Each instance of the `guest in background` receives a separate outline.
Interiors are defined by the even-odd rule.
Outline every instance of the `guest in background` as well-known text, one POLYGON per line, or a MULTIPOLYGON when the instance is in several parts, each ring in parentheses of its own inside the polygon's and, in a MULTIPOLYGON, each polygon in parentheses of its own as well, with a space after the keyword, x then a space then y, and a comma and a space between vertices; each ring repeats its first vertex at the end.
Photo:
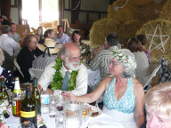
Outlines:
POLYGON ((40 25, 37 29, 35 34, 37 38, 39 43, 41 44, 44 43, 44 38, 43 31, 43 27, 41 26, 40 25))
POLYGON ((2 66, 5 59, 4 56, 2 49, 0 47, 0 77, 5 78, 5 84, 9 90, 10 89, 13 90, 14 86, 14 77, 13 73, 9 70, 5 68, 2 66))
POLYGON ((108 65, 110 70, 111 76, 104 79, 101 82, 96 89, 92 92, 88 94, 81 96, 74 96, 73 94, 69 93, 63 93, 63 96, 68 99, 72 101, 78 102, 82 102, 91 103, 95 101, 104 93, 103 100, 104 105, 103 110, 103 114, 98 116, 99 117, 95 119, 91 122, 89 122, 90 126, 87 127, 94 128, 94 127, 101 128, 116 128, 120 127, 125 128, 140 128, 144 122, 144 91, 142 85, 135 78, 134 80, 136 66, 136 62, 134 56, 129 50, 125 49, 119 49, 121 50, 117 50, 113 51, 113 56, 111 60, 110 58, 110 64, 108 65))
POLYGON ((90 46, 86 44, 81 41, 81 35, 79 31, 74 31, 72 34, 71 38, 73 43, 77 44, 80 48, 81 52, 81 60, 86 64, 88 64, 89 60, 90 62, 91 56, 90 46))
POLYGON ((145 35, 141 34, 139 35, 137 35, 136 38, 139 42, 140 43, 139 47, 140 45, 140 49, 142 49, 146 54, 148 58, 150 64, 151 60, 151 58, 150 51, 146 48, 148 44, 149 46, 147 39, 145 35))
POLYGON ((14 23, 12 23, 10 24, 11 30, 9 34, 10 37, 13 38, 18 44, 21 40, 20 35, 16 32, 17 28, 16 24, 14 23))
POLYGON ((62 25, 58 25, 57 30, 58 31, 57 35, 56 42, 64 44, 70 42, 71 42, 71 38, 65 33, 64 32, 63 26, 62 25))
POLYGON ((47 29, 44 34, 44 38, 46 42, 47 38, 49 40, 50 39, 51 40, 55 40, 56 36, 56 34, 54 30, 52 29, 47 29))
POLYGON ((145 52, 144 51, 141 46, 141 45, 136 38, 131 38, 128 42, 128 48, 135 56, 136 61, 137 65, 136 72, 136 78, 144 85, 146 82, 148 78, 148 74, 149 62, 145 52))
POLYGON ((145 97, 145 106, 147 114, 147 121, 146 128, 170 128, 171 126, 171 83, 169 82, 161 84, 155 86, 148 91, 145 97))
POLYGON ((33 60, 37 57, 35 56, 39 56, 39 53, 36 52, 37 45, 38 41, 37 43, 37 38, 33 35, 28 35, 24 38, 23 45, 24 43, 24 47, 21 50, 17 57, 17 61, 19 65, 24 76, 24 79, 21 75, 20 77, 20 81, 23 83, 25 82, 29 82, 31 81, 29 72, 29 68, 33 67, 32 66, 32 64, 33 60))
POLYGON ((90 65, 89 65, 92 70, 96 70, 99 69, 100 71, 101 78, 103 78, 111 74, 109 72, 108 66, 113 55, 113 51, 120 49, 120 45, 118 36, 116 35, 118 34, 112 33, 108 35, 107 35, 106 39, 105 37, 104 49, 99 52, 92 60, 90 63, 90 65))
POLYGON ((32 78, 36 78, 39 79, 42 74, 43 73, 46 66, 55 61, 56 58, 59 51, 62 46, 61 44, 56 44, 56 42, 55 41, 51 39, 52 40, 46 40, 44 44, 38 44, 38 46, 37 46, 39 50, 40 50, 44 53, 43 54, 36 58, 34 60, 32 64, 32 68, 29 69, 30 75, 31 73, 32 78))
POLYGON ((0 37, 0 48, 2 48, 2 50, 3 50, 9 54, 9 56, 17 56, 18 53, 20 49, 20 47, 19 43, 18 43, 13 39, 9 36, 10 31, 10 27, 7 25, 3 25, 1 28, 2 35, 0 37))

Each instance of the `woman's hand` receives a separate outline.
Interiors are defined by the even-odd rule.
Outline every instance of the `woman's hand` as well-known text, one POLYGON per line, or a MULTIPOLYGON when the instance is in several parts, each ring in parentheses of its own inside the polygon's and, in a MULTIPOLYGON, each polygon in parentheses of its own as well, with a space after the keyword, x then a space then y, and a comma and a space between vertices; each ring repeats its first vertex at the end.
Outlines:
POLYGON ((76 96, 71 93, 66 92, 62 92, 62 96, 63 96, 65 100, 76 101, 76 96))

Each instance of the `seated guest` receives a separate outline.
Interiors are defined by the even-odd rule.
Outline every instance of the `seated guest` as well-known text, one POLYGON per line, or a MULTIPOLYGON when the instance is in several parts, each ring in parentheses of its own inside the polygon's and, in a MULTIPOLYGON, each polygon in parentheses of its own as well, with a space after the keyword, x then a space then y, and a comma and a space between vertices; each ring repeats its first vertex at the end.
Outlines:
POLYGON ((145 98, 145 106, 147 114, 147 121, 146 128, 170 128, 171 126, 171 84, 170 82, 166 82, 168 83, 165 83, 157 85, 149 90, 146 95, 145 98))
POLYGON ((55 44, 57 43, 53 40, 46 40, 44 44, 38 44, 38 46, 37 46, 39 50, 40 50, 44 53, 43 54, 36 58, 34 60, 32 64, 32 68, 29 69, 30 75, 31 73, 32 78, 36 78, 39 79, 44 70, 46 66, 55 61, 55 60, 57 56, 57 54, 62 46, 61 44, 55 44))
POLYGON ((47 90, 49 84, 52 90, 61 90, 70 91, 74 94, 77 95, 81 95, 86 94, 87 90, 87 86, 88 78, 87 71, 86 67, 82 64, 80 62, 80 50, 78 46, 73 43, 65 43, 63 47, 59 52, 59 57, 56 58, 56 61, 55 61, 47 66, 45 69, 38 82, 40 88, 43 88, 43 90, 47 90))
POLYGON ((56 34, 54 30, 53 29, 49 29, 45 31, 44 36, 45 41, 48 40, 55 40, 56 36, 56 34))
POLYGON ((103 108, 103 114, 99 115, 98 118, 97 118, 93 120, 88 123, 90 128, 94 126, 98 128, 121 128, 119 127, 126 128, 140 128, 141 126, 144 122, 144 93, 142 85, 135 79, 134 78, 134 74, 136 66, 136 62, 134 57, 130 52, 129 50, 125 49, 119 49, 121 50, 117 50, 113 51, 113 56, 110 62, 109 66, 110 72, 112 76, 111 77, 107 77, 101 81, 101 82, 96 89, 92 92, 88 94, 81 96, 76 96, 70 93, 65 92, 63 95, 66 99, 77 102, 82 102, 91 103, 95 101, 104 93, 103 100, 104 107, 103 108))
POLYGON ((119 40, 117 35, 113 33, 114 34, 109 34, 105 39, 104 50, 100 51, 92 60, 90 63, 90 65, 89 65, 92 70, 96 70, 98 69, 100 70, 100 74, 102 78, 103 78, 109 75, 110 74, 109 71, 108 66, 110 62, 110 60, 112 57, 113 51, 114 51, 120 48, 119 45, 119 40))
POLYGON ((56 42, 64 44, 70 42, 71 42, 71 40, 69 36, 65 33, 64 32, 63 26, 62 25, 58 25, 57 30, 58 31, 57 35, 56 42))
POLYGON ((81 59, 84 61, 82 62, 88 63, 91 57, 90 47, 86 44, 81 41, 81 35, 79 31, 74 31, 72 34, 71 38, 72 38, 73 43, 77 44, 80 48, 81 52, 81 59))
POLYGON ((6 85, 8 89, 13 89, 14 87, 14 77, 11 71, 3 67, 2 66, 3 63, 5 58, 4 59, 4 55, 2 49, 0 49, 0 79, 1 77, 5 78, 5 85, 6 85))
POLYGON ((12 38, 18 43, 21 41, 20 35, 16 32, 17 28, 16 24, 15 23, 11 23, 10 28, 11 26, 11 32, 10 30, 9 36, 12 38))
POLYGON ((140 47, 146 54, 148 58, 150 64, 151 60, 150 52, 151 51, 147 50, 146 46, 148 42, 146 36, 142 34, 138 35, 137 34, 136 38, 139 42, 140 43, 140 47))
POLYGON ((128 49, 135 55, 136 63, 137 63, 136 74, 137 79, 144 85, 148 78, 148 74, 147 71, 149 67, 149 62, 145 52, 144 51, 141 47, 141 45, 136 38, 131 38, 128 42, 128 49))
POLYGON ((9 56, 16 56, 18 53, 20 49, 20 47, 19 43, 18 43, 8 35, 10 32, 10 27, 7 25, 3 25, 1 28, 2 35, 0 35, 0 47, 1 49, 9 54, 9 56))
POLYGON ((40 26, 37 28, 37 32, 36 30, 35 36, 37 37, 38 41, 38 42, 42 44, 44 41, 43 28, 44 27, 40 26))
POLYGON ((29 82, 31 81, 29 71, 28 72, 29 68, 33 67, 32 66, 32 63, 36 56, 39 56, 39 52, 38 54, 36 50, 37 46, 37 38, 33 35, 27 35, 24 39, 23 43, 24 45, 24 46, 19 53, 17 57, 17 61, 19 65, 24 76, 24 79, 21 75, 20 77, 20 81, 23 83, 25 82, 29 82))

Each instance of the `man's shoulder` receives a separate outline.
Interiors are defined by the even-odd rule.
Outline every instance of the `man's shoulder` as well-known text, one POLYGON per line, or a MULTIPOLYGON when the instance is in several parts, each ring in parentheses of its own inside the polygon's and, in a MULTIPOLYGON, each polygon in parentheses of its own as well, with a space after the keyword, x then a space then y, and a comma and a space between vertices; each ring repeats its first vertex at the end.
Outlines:
POLYGON ((53 67, 55 66, 55 65, 55 61, 52 62, 45 67, 50 67, 48 68, 53 67))
POLYGON ((88 69, 87 68, 83 63, 82 64, 81 62, 80 68, 88 69))
POLYGON ((81 64, 80 67, 79 71, 87 71, 87 67, 83 64, 81 64))
POLYGON ((69 37, 70 36, 66 33, 63 33, 64 38, 65 37, 69 37))

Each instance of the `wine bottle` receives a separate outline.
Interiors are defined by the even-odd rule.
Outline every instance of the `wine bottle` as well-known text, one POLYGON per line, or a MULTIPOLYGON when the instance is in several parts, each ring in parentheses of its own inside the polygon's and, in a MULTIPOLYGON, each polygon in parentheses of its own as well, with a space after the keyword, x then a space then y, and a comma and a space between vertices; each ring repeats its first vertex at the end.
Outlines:
POLYGON ((36 78, 34 78, 33 81, 33 91, 36 104, 36 111, 39 116, 41 113, 41 99, 39 90, 37 86, 38 84, 38 82, 36 78))
POLYGON ((18 117, 19 115, 20 117, 20 111, 21 101, 20 97, 21 99, 21 91, 19 79, 20 78, 16 77, 15 82, 15 84, 13 92, 12 108, 12 111, 13 115, 18 117))
POLYGON ((26 127, 33 128, 37 128, 37 116, 36 111, 36 107, 35 103, 36 104, 34 96, 33 91, 31 93, 31 90, 28 86, 26 89, 26 96, 22 102, 21 105, 20 117, 22 126, 22 128, 28 128, 26 127))

